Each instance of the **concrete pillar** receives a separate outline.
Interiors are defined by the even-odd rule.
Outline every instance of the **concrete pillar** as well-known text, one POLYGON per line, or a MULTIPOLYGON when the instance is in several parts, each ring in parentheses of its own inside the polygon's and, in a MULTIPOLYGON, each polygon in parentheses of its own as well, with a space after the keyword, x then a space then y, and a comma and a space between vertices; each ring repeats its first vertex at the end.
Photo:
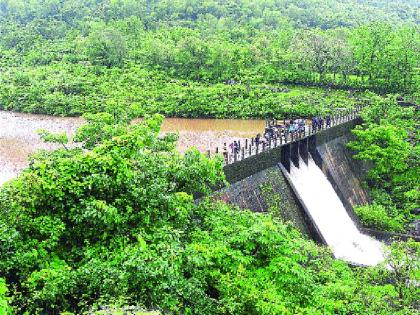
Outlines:
POLYGON ((281 163, 288 172, 290 172, 290 144, 286 144, 282 146, 281 150, 281 154, 280 159, 281 163))
POLYGON ((291 143, 291 159, 295 166, 298 167, 299 167, 299 141, 294 141, 296 142, 291 143))
POLYGON ((308 138, 305 138, 299 141, 299 154, 307 165, 308 163, 308 138))

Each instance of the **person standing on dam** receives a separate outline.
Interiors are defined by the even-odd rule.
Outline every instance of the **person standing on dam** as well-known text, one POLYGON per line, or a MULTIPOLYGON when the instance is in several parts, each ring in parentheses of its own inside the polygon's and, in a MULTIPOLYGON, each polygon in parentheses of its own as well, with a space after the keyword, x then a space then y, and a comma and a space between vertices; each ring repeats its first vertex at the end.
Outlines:
POLYGON ((239 143, 235 140, 233 143, 233 148, 234 154, 238 154, 240 149, 239 147, 239 143))
POLYGON ((312 120, 312 132, 315 133, 317 131, 318 127, 318 119, 315 117, 313 117, 312 120))
POLYGON ((300 119, 298 123, 299 127, 299 131, 301 135, 303 134, 304 136, 305 132, 305 125, 306 127, 305 119, 300 119))
POLYGON ((332 116, 328 115, 326 117, 326 128, 330 128, 331 126, 331 117, 332 116))
POLYGON ((322 130, 324 125, 324 119, 321 117, 319 117, 318 120, 318 130, 322 130))
POLYGON ((256 146, 258 147, 260 142, 260 136, 261 138, 260 134, 257 134, 256 138, 255 139, 256 146))

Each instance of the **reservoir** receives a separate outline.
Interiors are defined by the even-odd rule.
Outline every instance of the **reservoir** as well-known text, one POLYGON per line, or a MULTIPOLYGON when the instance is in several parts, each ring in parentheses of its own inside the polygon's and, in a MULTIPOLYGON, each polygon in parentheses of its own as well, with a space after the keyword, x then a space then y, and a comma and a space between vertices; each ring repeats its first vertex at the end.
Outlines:
MULTIPOLYGON (((68 117, 59 117, 8 112, 4 111, 0 111, 0 185, 18 174, 28 163, 28 156, 40 149, 56 149, 57 145, 44 143, 37 134, 37 130, 41 129, 45 129, 51 132, 65 132, 71 137, 77 128, 84 123, 82 118, 68 117)), ((179 139, 177 147, 180 152, 184 152, 189 147, 193 146, 204 152, 210 149, 213 153, 217 147, 221 148, 225 142, 229 143, 235 140, 240 140, 253 137, 258 133, 262 133, 264 129, 265 124, 264 120, 217 119, 166 118, 162 126, 162 133, 175 132, 179 132, 179 139)))

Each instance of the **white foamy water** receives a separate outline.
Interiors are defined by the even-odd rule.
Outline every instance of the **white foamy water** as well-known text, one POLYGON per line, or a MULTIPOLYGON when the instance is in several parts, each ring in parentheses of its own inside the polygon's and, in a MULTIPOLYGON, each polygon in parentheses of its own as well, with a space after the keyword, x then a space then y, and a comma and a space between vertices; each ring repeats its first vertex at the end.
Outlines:
POLYGON ((292 182, 315 223, 326 242, 331 248, 335 257, 353 263, 363 265, 376 265, 384 260, 382 248, 383 244, 360 232, 353 221, 348 214, 343 204, 337 195, 334 189, 322 171, 310 156, 308 166, 301 158, 299 162, 300 168, 295 167, 292 162, 290 176, 292 182))

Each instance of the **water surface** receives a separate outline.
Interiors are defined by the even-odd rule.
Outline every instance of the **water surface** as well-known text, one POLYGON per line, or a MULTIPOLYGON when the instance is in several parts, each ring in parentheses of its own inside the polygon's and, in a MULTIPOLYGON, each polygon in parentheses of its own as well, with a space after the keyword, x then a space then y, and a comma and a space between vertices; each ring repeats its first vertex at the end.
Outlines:
MULTIPOLYGON (((65 132, 71 137, 79 126, 83 124, 83 118, 60 117, 56 117, 44 115, 35 115, 0 111, 0 184, 1 184, 17 175, 28 163, 28 156, 40 149, 52 149, 57 148, 57 145, 43 143, 37 133, 38 129, 46 129, 52 132, 65 132)), ((169 118, 164 121, 162 128, 162 133, 173 132, 179 132, 178 151, 183 152, 189 147, 193 146, 197 147, 200 151, 205 152, 210 149, 213 153, 217 147, 222 147, 224 142, 228 143, 235 140, 253 137, 258 133, 262 132, 264 128, 264 120, 214 119, 199 119, 169 118)))

